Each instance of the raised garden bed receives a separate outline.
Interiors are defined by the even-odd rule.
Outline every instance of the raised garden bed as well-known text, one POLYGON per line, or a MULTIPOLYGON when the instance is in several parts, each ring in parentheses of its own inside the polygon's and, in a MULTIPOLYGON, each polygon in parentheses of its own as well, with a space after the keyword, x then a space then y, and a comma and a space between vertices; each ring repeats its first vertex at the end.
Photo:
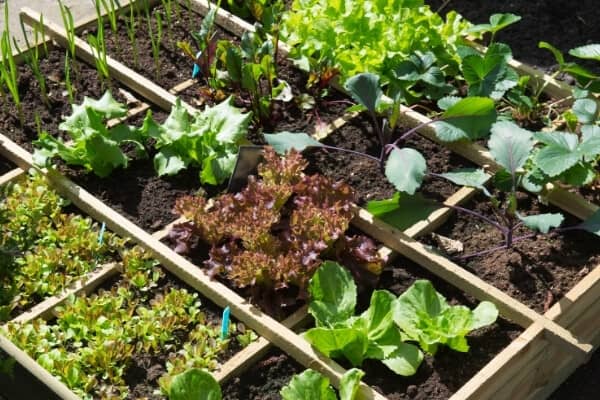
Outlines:
MULTIPOLYGON (((431 272, 441 278, 434 285, 451 300, 472 305, 475 299, 492 301, 499 308, 502 318, 494 327, 478 332, 473 339, 476 357, 465 358, 465 368, 449 373, 458 358, 449 350, 427 359, 417 374, 399 386, 388 386, 399 378, 379 372, 380 365, 364 364, 367 374, 359 392, 367 398, 415 396, 426 392, 428 398, 535 398, 547 395, 578 365, 590 355, 599 340, 593 322, 597 317, 597 309, 592 306, 600 288, 598 268, 597 239, 583 233, 586 244, 576 243, 581 249, 570 248, 571 236, 553 244, 553 248, 577 252, 585 261, 577 264, 577 275, 567 283, 553 283, 544 268, 523 267, 527 273, 536 274, 546 291, 528 288, 535 300, 531 303, 513 290, 501 291, 507 284, 485 282, 467 269, 462 268, 446 257, 412 239, 437 230, 448 236, 459 235, 460 217, 452 217, 452 209, 437 206, 402 227, 403 232, 381 222, 364 210, 359 210, 354 222, 357 227, 385 245, 378 251, 381 256, 394 256, 392 249, 404 257, 392 262, 384 271, 382 281, 393 292, 404 290, 415 276, 423 277, 431 272)), ((146 171, 153 167, 150 160, 135 160, 129 169, 118 171, 108 179, 86 176, 83 171, 64 166, 60 170, 81 185, 82 189, 52 169, 48 174, 51 184, 97 220, 106 221, 109 228, 147 248, 165 268, 219 307, 230 306, 234 316, 264 337, 249 347, 239 364, 216 374, 219 380, 231 379, 260 358, 271 343, 288 355, 257 363, 265 368, 290 356, 300 363, 324 373, 336 387, 344 369, 330 359, 323 357, 289 329, 299 323, 306 314, 302 308, 281 323, 274 321, 229 288, 209 278, 197 267, 148 234, 170 223, 176 217, 169 214, 175 199, 182 194, 191 194, 198 186, 198 172, 194 170, 174 178, 157 178, 146 171), (123 195, 117 185, 129 183, 137 187, 123 195)), ((186 69, 164 75, 171 80, 161 88, 150 81, 152 73, 142 76, 109 58, 108 63, 112 79, 149 103, 139 103, 130 120, 139 125, 141 112, 151 107, 162 121, 158 107, 168 112, 176 102, 173 93, 186 93, 188 111, 194 106, 194 82, 183 81, 186 69)), ((484 165, 491 171, 499 168, 488 152, 474 144, 448 144, 441 142, 430 128, 424 126, 409 144, 425 153, 429 168, 436 173, 445 173, 451 168, 484 165)), ((388 197, 394 191, 374 165, 368 176, 338 171, 353 163, 350 158, 313 151, 310 155, 309 173, 317 171, 338 179, 343 178, 359 191, 360 202, 388 197)), ((377 154, 369 134, 369 122, 364 115, 354 118, 339 112, 345 108, 340 106, 329 116, 321 115, 330 125, 325 129, 318 129, 316 136, 326 143, 377 154)), ((425 195, 449 206, 467 205, 471 198, 477 205, 476 189, 426 179, 422 191, 425 195)), ((555 188, 544 194, 548 200, 577 218, 587 219, 598 208, 575 193, 555 188)), ((25 170, 31 166, 31 156, 2 137, 1 149, 6 157, 25 170)), ((216 21, 235 36, 240 35, 252 26, 220 10, 216 21)), ((312 133, 311 122, 288 123, 300 115, 294 111, 289 113, 278 129, 301 129, 312 133)), ((58 382, 38 367, 34 373, 45 380, 54 392, 70 398, 71 394, 58 382)), ((428 120, 424 116, 403 107, 402 124, 406 129, 428 120)), ((68 45, 63 28, 48 23, 45 31, 63 47, 68 45)), ((94 53, 87 43, 76 41, 77 55, 84 61, 93 63, 94 53)), ((18 356, 19 361, 36 368, 22 352, 3 341, 9 354, 18 356)), ((226 398, 242 398, 258 392, 234 390, 229 385, 225 390, 226 398)), ((285 75, 299 80, 295 90, 303 90, 302 74, 291 70, 285 75)), ((260 129, 253 125, 253 133, 247 136, 257 143, 263 143, 260 129)), ((207 2, 191 1, 195 10, 207 14, 207 2)), ((555 97, 565 87, 552 83, 548 88, 555 97)), ((225 188, 218 186, 207 193, 212 197, 225 188)), ((34 23, 40 19, 29 11, 27 20, 34 23)), ((179 25, 176 35, 185 36, 185 27, 179 25)), ((368 164, 357 162, 354 169, 361 170, 368 164)), ((297 372, 297 367, 285 368, 282 373, 297 372)), ((56 128, 60 119, 55 117, 53 134, 58 135, 56 128)), ((249 381, 243 374, 236 385, 249 381)), ((563 265, 556 265, 551 271, 565 270, 563 265)), ((151 15, 164 15, 164 9, 159 9, 151 15)), ((341 93, 333 99, 349 99, 341 93)), ((152 71, 142 67, 141 72, 152 71)), ((314 114, 305 114, 306 120, 314 114)))

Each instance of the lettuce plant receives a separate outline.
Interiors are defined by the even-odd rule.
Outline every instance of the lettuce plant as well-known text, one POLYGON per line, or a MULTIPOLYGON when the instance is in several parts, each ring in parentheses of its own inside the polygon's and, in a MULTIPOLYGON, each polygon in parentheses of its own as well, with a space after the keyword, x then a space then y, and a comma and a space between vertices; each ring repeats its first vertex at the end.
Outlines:
POLYGON ((232 105, 233 100, 231 97, 216 106, 206 108, 201 112, 191 115, 178 99, 166 121, 160 126, 150 119, 146 119, 142 130, 155 140, 155 147, 158 151, 154 159, 154 166, 159 176, 168 175, 173 175, 185 168, 192 166, 201 168, 200 177, 201 182, 215 185, 221 183, 229 177, 233 171, 239 145, 246 141, 246 136, 252 113, 243 113, 232 105))
POLYGON ((325 262, 317 271, 310 282, 309 290, 311 297, 309 305, 309 312, 315 319, 316 326, 303 334, 309 342, 326 356, 337 358, 342 357, 348 360, 354 366, 360 366, 365 359, 377 359, 397 374, 407 376, 415 374, 423 358, 423 353, 415 345, 406 342, 415 341, 427 353, 434 355, 440 345, 446 345, 456 351, 467 352, 469 347, 465 336, 471 331, 492 324, 498 316, 498 311, 492 303, 486 301, 482 302, 473 310, 463 306, 449 306, 444 297, 437 292, 429 281, 418 280, 398 298, 386 290, 377 290, 372 293, 370 307, 358 316, 354 316, 356 303, 356 287, 349 273, 339 264, 332 262, 325 262))
MULTIPOLYGON (((334 400, 338 399, 333 388, 330 385, 330 380, 318 372, 310 369, 307 369, 301 373, 293 376, 288 385, 282 388, 280 392, 283 400, 303 400, 307 399, 316 400, 334 400)), ((361 378, 364 376, 364 372, 358 369, 353 368, 345 372, 340 381, 339 400, 356 400, 361 378)))
POLYGON ((196 368, 191 368, 182 373, 175 376, 172 381, 168 395, 169 400, 221 400, 222 396, 221 390, 219 384, 213 376, 208 372, 204 370, 196 368))
POLYGON ((189 253, 202 240, 211 245, 209 260, 204 262, 210 275, 222 275, 236 287, 248 288, 255 301, 275 312, 282 306, 293 304, 297 297, 304 298, 307 282, 321 262, 322 258, 332 257, 344 260, 350 269, 364 280, 379 273, 382 263, 371 240, 362 236, 346 237, 345 233, 356 211, 353 202, 353 193, 350 187, 340 182, 335 183, 320 175, 302 176, 306 163, 298 153, 292 152, 282 159, 270 148, 264 150, 264 161, 258 168, 260 178, 250 177, 248 186, 239 193, 222 195, 209 202, 202 196, 188 196, 178 199, 175 209, 177 213, 187 218, 188 222, 175 226, 169 235, 178 253, 189 253))
POLYGON ((406 59, 419 50, 422 54, 432 50, 439 67, 444 66, 446 73, 451 75, 457 73, 459 60, 456 49, 470 25, 454 12, 449 12, 445 21, 426 6, 422 0, 402 1, 398 0, 382 1, 358 0, 335 2, 323 0, 295 0, 290 9, 283 17, 282 37, 292 48, 291 55, 300 67, 310 72, 319 72, 315 67, 322 65, 328 65, 340 71, 341 82, 359 73, 370 71, 385 75, 383 68, 389 65, 388 61, 395 58, 406 59))
POLYGON ((66 131, 72 140, 68 144, 44 131, 34 143, 35 148, 34 157, 35 164, 48 167, 50 160, 57 155, 69 165, 81 166, 101 177, 107 177, 116 167, 127 167, 129 159, 121 147, 128 143, 134 146, 139 155, 145 154, 143 143, 145 134, 142 130, 123 124, 119 124, 111 128, 107 127, 106 121, 113 118, 126 116, 127 111, 126 107, 114 99, 108 90, 100 99, 96 100, 86 97, 81 105, 72 105, 73 111, 59 126, 60 130, 66 131))
POLYGON ((398 375, 409 376, 415 374, 423 358, 422 352, 414 344, 406 343, 399 328, 393 321, 395 296, 390 291, 378 290, 373 292, 369 308, 358 316, 355 316, 357 289, 352 277, 346 269, 334 262, 324 262, 310 281, 309 291, 310 295, 309 312, 315 319, 316 327, 310 329, 304 333, 303 337, 327 357, 347 359, 353 366, 360 366, 366 358, 379 360, 398 375))
POLYGON ((420 347, 429 354, 435 355, 440 345, 445 345, 456 351, 463 352, 469 352, 469 347, 466 337, 469 332, 494 323, 498 315, 498 310, 494 304, 484 300, 473 310, 461 305, 450 306, 442 295, 438 293, 430 282, 426 280, 417 280, 413 285, 397 298, 393 310, 393 318, 396 324, 401 330, 406 340, 418 342, 420 347))

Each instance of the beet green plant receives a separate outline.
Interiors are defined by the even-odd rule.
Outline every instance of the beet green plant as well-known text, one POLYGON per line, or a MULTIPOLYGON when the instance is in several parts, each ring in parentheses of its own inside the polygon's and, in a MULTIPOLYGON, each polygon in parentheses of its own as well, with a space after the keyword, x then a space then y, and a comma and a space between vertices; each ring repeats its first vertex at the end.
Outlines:
MULTIPOLYGON (((303 400, 307 399, 322 400, 334 400, 338 399, 334 390, 330 385, 329 379, 325 377, 318 372, 310 369, 307 369, 301 373, 294 375, 288 384, 281 389, 280 393, 283 400, 303 400)), ((357 396, 361 378, 364 376, 364 372, 356 368, 352 368, 344 373, 340 381, 339 400, 355 400, 357 396)))
POLYGON ((423 358, 423 354, 418 347, 408 342, 417 342, 422 349, 433 356, 440 345, 445 345, 457 351, 466 352, 470 349, 465 336, 471 331, 493 323, 499 314, 496 308, 491 302, 481 302, 473 311, 464 306, 449 306, 442 295, 436 292, 431 283, 425 280, 418 280, 405 292, 398 297, 385 290, 375 290, 372 294, 369 307, 360 315, 355 315, 357 291, 355 283, 346 269, 334 262, 324 262, 310 281, 309 289, 310 297, 309 312, 315 319, 316 327, 308 330, 303 336, 315 347, 325 355, 336 358, 345 358, 354 366, 360 366, 366 358, 379 360, 398 375, 409 376, 415 374, 423 358))
POLYGON ((132 144, 140 156, 144 154, 143 138, 147 135, 143 130, 123 124, 119 124, 111 128, 107 127, 106 121, 113 118, 126 116, 127 109, 113 98, 108 90, 99 101, 86 97, 81 105, 73 105, 73 112, 59 125, 59 129, 67 132, 71 139, 71 143, 65 143, 61 138, 56 138, 45 132, 33 143, 36 148, 34 155, 34 161, 41 166, 48 166, 51 159, 57 155, 68 164, 81 166, 101 177, 106 177, 117 167, 127 167, 129 159, 121 147, 126 143, 132 144))
POLYGON ((260 178, 250 177, 248 186, 239 193, 222 195, 210 202, 200 196, 187 196, 177 200, 175 211, 189 220, 184 223, 176 225, 169 235, 178 253, 189 253, 202 240, 211 245, 208 261, 203 262, 210 275, 223 277, 237 287, 247 288, 254 300, 276 313, 279 307, 294 304, 296 298, 305 298, 307 282, 324 258, 333 258, 342 261, 363 282, 379 274, 382 264, 373 241, 363 236, 344 236, 356 212, 353 202, 354 195, 350 187, 342 183, 335 183, 320 175, 303 176, 302 172, 307 164, 298 153, 292 152, 284 158, 279 158, 271 148, 265 148, 263 161, 258 170, 260 178))
POLYGON ((346 83, 346 88, 358 105, 355 109, 365 109, 369 116, 380 146, 379 157, 347 149, 329 146, 321 143, 302 133, 292 133, 264 134, 267 142, 281 153, 293 148, 299 151, 311 147, 344 152, 369 159, 378 164, 387 178, 397 190, 412 194, 419 188, 427 171, 426 160, 417 150, 402 145, 420 129, 429 124, 436 128, 438 135, 449 141, 469 138, 474 139, 484 136, 496 118, 493 100, 484 97, 446 98, 444 102, 445 111, 441 115, 430 122, 424 123, 395 137, 393 131, 397 124, 399 116, 399 96, 394 100, 384 95, 377 74, 363 73, 350 78, 346 83))

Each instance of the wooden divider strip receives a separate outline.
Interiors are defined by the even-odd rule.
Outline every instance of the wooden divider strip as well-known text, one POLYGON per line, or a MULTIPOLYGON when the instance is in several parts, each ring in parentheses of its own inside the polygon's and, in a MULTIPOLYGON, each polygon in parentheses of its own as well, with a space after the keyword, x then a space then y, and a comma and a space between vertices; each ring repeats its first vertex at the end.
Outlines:
POLYGON ((504 316, 514 321, 524 327, 528 327, 531 323, 540 321, 551 333, 557 337, 556 343, 570 349, 583 360, 593 348, 591 344, 581 341, 565 329, 554 322, 547 319, 483 280, 430 249, 421 243, 409 237, 402 232, 382 222, 366 211, 361 209, 358 217, 353 222, 357 227, 404 256, 419 264, 438 276, 469 294, 480 300, 488 300, 494 302, 504 316))
POLYGON ((17 179, 25 173, 25 171, 19 168, 16 168, 0 176, 0 186, 4 185, 8 183, 17 179))
MULTIPOLYGON (((172 105, 175 104, 176 96, 156 84, 115 60, 111 57, 107 55, 107 62, 110 72, 110 76, 120 81, 140 95, 160 107, 166 110, 170 110, 172 105)), ((68 44, 66 32, 64 28, 50 21, 44 21, 44 27, 47 34, 63 47, 67 48, 68 44)), ((77 56, 88 63, 94 64, 95 56, 91 46, 79 37, 74 39, 77 56)), ((39 26, 39 13, 27 7, 22 9, 20 14, 22 19, 31 26, 39 26)), ((195 111, 195 109, 186 103, 182 102, 183 106, 190 111, 195 111)))
MULTIPOLYGON (((132 239, 152 252, 155 258, 169 271, 221 307, 229 306, 234 317, 241 321, 271 342, 285 351, 302 364, 319 371, 328 377, 335 386, 339 386, 340 379, 345 371, 339 364, 321 355, 303 339, 261 311, 224 285, 209 278, 203 271, 159 241, 97 199, 92 195, 56 171, 43 171, 56 190, 72 200, 75 205, 97 220, 104 221, 111 230, 118 234, 132 239)), ((29 153, 0 134, 0 145, 14 155, 17 165, 32 166, 32 159, 29 153)), ((365 399, 384 399, 382 395, 363 383, 359 389, 365 399)))

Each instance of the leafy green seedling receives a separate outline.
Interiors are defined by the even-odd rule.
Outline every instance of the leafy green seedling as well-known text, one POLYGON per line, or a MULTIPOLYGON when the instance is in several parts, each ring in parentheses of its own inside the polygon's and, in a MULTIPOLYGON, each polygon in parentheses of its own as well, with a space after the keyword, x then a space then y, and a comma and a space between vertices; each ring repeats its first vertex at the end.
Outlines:
POLYGON ((352 97, 358 104, 354 109, 365 109, 370 117, 380 145, 380 153, 378 157, 352 150, 325 145, 313 139, 305 133, 291 133, 265 134, 265 138, 280 154, 292 148, 302 152, 307 147, 312 147, 344 152, 370 159, 378 164, 385 175, 397 190, 413 195, 420 186, 427 171, 426 161, 420 153, 412 148, 402 147, 403 143, 423 127, 432 124, 441 140, 454 141, 469 138, 474 139, 485 135, 496 118, 493 99, 481 97, 458 98, 446 99, 446 110, 442 115, 405 132, 393 141, 390 125, 396 124, 399 105, 383 94, 377 74, 363 73, 348 79, 346 88, 352 97), (384 118, 379 124, 379 112, 388 112, 384 118))
MULTIPOLYGON (((2 82, 8 89, 15 105, 17 109, 20 125, 23 126, 25 122, 24 119, 24 115, 19 90, 19 75, 17 66, 13 54, 13 49, 11 43, 11 34, 9 30, 9 24, 6 23, 0 39, 0 52, 2 57, 2 61, 0 64, 0 78, 2 82)), ((8 2, 5 2, 4 7, 4 20, 9 21, 8 6, 8 2)))
MULTIPOLYGON (((282 388, 280 392, 283 400, 304 400, 308 399, 315 400, 338 400, 334 390, 330 385, 330 381, 318 372, 310 369, 307 369, 301 373, 293 376, 288 385, 282 388)), ((339 400, 356 400, 361 378, 364 376, 364 372, 356 368, 352 368, 344 373, 340 381, 339 400)))
POLYGON ((117 167, 127 167, 129 159, 120 146, 126 143, 133 144, 140 155, 146 154, 143 144, 147 132, 121 123, 109 129, 106 125, 106 121, 116 117, 123 117, 127 112, 125 106, 117 102, 108 91, 98 101, 86 97, 81 105, 73 105, 73 113, 59 125, 59 129, 67 132, 73 141, 67 144, 45 132, 33 143, 36 148, 34 155, 34 161, 41 166, 47 166, 53 157, 58 156, 70 165, 79 165, 101 177, 106 177, 117 167))
POLYGON ((415 346, 404 341, 401 331, 394 323, 393 317, 396 298, 392 293, 384 290, 373 291, 369 308, 359 316, 355 316, 357 290, 351 274, 344 268, 335 262, 325 261, 319 268, 311 280, 309 286, 310 299, 309 312, 315 319, 316 327, 305 332, 303 336, 324 355, 335 358, 345 358, 354 366, 360 366, 365 359, 377 359, 397 374, 407 376, 415 374, 423 358, 421 351, 415 346))
POLYGON ((403 334, 410 340, 417 341, 423 350, 433 355, 437 352, 439 345, 445 345, 458 352, 468 352, 469 348, 466 337, 469 332, 494 323, 498 316, 498 310, 494 304, 483 300, 473 311, 462 305, 450 306, 442 295, 438 293, 430 282, 426 280, 417 280, 410 288, 400 295, 394 305, 393 314, 394 321, 401 329, 403 334))
POLYGON ((510 13, 504 13, 502 14, 495 14, 491 15, 489 19, 489 23, 476 25, 468 29, 467 32, 481 35, 482 34, 487 32, 491 33, 490 44, 494 43, 495 36, 497 32, 521 20, 520 16, 510 13))

